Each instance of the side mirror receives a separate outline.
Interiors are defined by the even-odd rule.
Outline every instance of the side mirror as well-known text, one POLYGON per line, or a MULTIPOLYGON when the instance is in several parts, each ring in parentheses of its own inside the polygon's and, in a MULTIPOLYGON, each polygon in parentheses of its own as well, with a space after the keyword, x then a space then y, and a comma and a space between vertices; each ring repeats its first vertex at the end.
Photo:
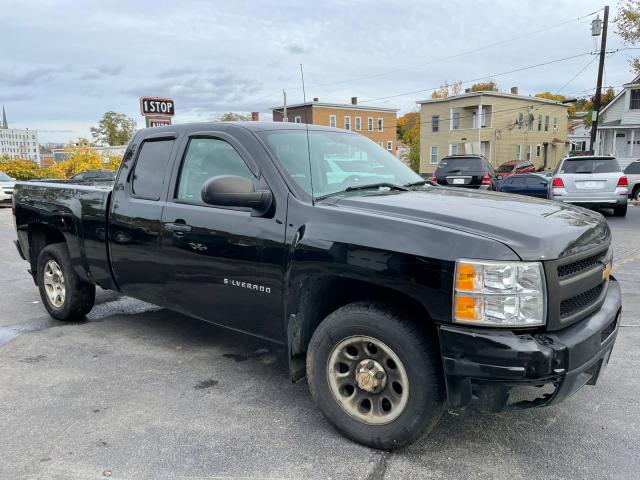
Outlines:
POLYGON ((208 204, 216 206, 239 207, 251 208, 260 212, 266 212, 272 204, 272 195, 270 191, 256 191, 254 182, 249 179, 243 177, 231 175, 222 175, 211 178, 205 182, 202 188, 201 193, 202 200, 208 204))

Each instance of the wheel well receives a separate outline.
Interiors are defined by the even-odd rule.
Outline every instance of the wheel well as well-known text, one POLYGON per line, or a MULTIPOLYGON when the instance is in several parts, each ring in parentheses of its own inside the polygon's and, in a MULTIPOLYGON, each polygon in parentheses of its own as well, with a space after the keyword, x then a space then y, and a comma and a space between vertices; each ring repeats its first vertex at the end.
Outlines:
POLYGON ((405 293, 360 280, 338 277, 333 277, 314 281, 303 288, 299 300, 299 307, 296 314, 290 316, 287 330, 291 375, 294 381, 301 379, 305 376, 305 364, 307 347, 314 332, 323 319, 338 308, 357 301, 374 301, 396 307, 414 318, 430 319, 429 313, 422 304, 405 293))
POLYGON ((28 234, 29 242, 29 259, 32 275, 37 285, 37 262, 40 252, 48 245, 56 243, 65 243, 65 237, 61 231, 45 225, 34 225, 29 228, 28 234))
POLYGON ((632 191, 632 197, 636 197, 635 196, 638 191, 640 191, 640 183, 639 183, 635 185, 632 191))

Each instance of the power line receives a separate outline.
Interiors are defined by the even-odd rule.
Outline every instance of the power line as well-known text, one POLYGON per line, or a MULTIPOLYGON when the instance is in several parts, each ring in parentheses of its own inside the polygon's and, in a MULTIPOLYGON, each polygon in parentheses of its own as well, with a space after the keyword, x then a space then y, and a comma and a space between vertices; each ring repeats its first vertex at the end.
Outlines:
MULTIPOLYGON (((533 31, 510 38, 489 44, 470 50, 447 56, 434 59, 427 62, 371 75, 358 77, 332 82, 308 85, 309 88, 319 88, 368 79, 381 77, 395 73, 411 70, 435 63, 443 61, 457 58, 497 46, 505 44, 555 28, 589 17, 603 10, 603 7, 592 12, 573 18, 533 31)), ((300 90, 300 87, 292 87, 287 90, 300 90)), ((269 95, 261 98, 269 98, 273 95, 269 95)))
MULTIPOLYGON (((537 64, 527 66, 507 71, 494 74, 486 75, 472 79, 459 82, 465 84, 493 78, 530 69, 548 65, 582 57, 588 55, 594 55, 593 51, 580 54, 574 55, 537 64)), ((360 103, 364 103, 393 98, 436 90, 440 87, 438 86, 414 91, 401 93, 387 96, 364 100, 360 103)))
POLYGON ((556 91, 556 95, 558 94, 566 87, 571 83, 581 74, 595 61, 597 57, 595 56, 580 69, 577 74, 576 74, 564 84, 556 91))

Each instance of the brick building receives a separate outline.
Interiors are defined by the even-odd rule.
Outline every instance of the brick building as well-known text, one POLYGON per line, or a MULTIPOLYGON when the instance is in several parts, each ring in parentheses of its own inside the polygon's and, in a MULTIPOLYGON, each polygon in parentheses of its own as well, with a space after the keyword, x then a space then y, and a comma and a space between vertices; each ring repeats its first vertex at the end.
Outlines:
POLYGON ((284 119, 284 110, 283 106, 271 108, 274 122, 288 121, 298 123, 307 123, 317 125, 323 125, 357 132, 371 139, 395 155, 397 147, 396 137, 397 115, 398 109, 358 105, 356 97, 352 97, 351 104, 344 104, 322 103, 316 98, 311 102, 289 105, 287 107, 287 120, 284 119))

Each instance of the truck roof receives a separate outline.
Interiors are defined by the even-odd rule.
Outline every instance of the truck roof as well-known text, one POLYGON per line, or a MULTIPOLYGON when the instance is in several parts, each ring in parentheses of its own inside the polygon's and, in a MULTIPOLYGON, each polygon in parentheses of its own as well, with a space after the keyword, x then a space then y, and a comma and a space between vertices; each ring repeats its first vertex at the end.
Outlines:
POLYGON ((241 127, 254 132, 274 130, 305 130, 307 129, 317 131, 325 131, 329 130, 338 132, 355 134, 356 132, 346 130, 327 126, 308 124, 303 123, 283 122, 249 121, 242 121, 220 122, 203 122, 179 124, 141 129, 142 130, 149 130, 155 132, 163 132, 161 131, 174 132, 188 129, 192 131, 193 127, 200 126, 205 129, 213 126, 228 125, 233 125, 241 127))

